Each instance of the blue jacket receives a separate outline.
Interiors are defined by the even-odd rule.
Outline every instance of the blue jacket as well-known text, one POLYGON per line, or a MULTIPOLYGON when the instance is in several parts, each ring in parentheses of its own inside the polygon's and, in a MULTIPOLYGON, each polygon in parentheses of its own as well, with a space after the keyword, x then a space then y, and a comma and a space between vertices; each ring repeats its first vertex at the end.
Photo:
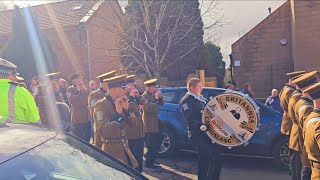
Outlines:
POLYGON ((280 101, 279 96, 273 97, 274 96, 269 96, 265 103, 265 105, 266 105, 271 108, 279 112, 283 113, 283 111, 280 105, 280 101))

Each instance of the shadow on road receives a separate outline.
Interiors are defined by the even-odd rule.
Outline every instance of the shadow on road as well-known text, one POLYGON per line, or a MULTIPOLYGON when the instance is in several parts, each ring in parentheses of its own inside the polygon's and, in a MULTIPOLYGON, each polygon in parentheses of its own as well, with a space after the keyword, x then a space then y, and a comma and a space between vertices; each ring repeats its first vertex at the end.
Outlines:
MULTIPOLYGON (((235 157, 227 156, 223 158, 224 160, 223 167, 221 175, 221 180, 246 180, 250 179, 269 180, 289 180, 288 170, 281 169, 276 167, 272 159, 266 159, 243 157, 235 157)), ((144 175, 150 179, 170 180, 173 179, 181 180, 190 179, 197 179, 197 158, 196 154, 187 152, 178 152, 168 156, 159 158, 160 163, 162 168, 157 170, 144 169, 144 175)))

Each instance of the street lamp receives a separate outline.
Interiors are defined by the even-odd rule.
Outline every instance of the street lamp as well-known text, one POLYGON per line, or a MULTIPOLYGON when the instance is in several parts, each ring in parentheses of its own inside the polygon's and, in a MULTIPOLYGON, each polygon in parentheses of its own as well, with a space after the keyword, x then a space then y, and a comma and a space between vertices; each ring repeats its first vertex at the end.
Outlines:
POLYGON ((232 54, 229 54, 230 62, 230 69, 231 79, 233 82, 233 59, 232 54))

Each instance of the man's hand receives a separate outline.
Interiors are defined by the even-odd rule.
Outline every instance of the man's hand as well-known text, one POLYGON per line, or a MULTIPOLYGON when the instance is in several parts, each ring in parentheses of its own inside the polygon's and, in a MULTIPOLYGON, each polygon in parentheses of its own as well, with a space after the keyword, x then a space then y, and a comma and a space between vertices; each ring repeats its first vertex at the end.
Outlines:
POLYGON ((137 89, 132 89, 130 93, 130 96, 135 97, 136 97, 140 94, 139 93, 137 89))
POLYGON ((127 111, 129 107, 129 105, 128 101, 127 96, 122 96, 122 103, 121 103, 124 110, 127 111))
POLYGON ((161 91, 159 90, 157 90, 155 94, 155 99, 158 100, 161 98, 161 91))
POLYGON ((79 93, 81 90, 81 85, 82 87, 81 83, 80 83, 76 85, 76 89, 79 93))
POLYGON ((87 90, 87 88, 83 82, 81 82, 80 85, 81 90, 87 90))
POLYGON ((124 98, 120 97, 116 99, 115 102, 116 112, 120 114, 122 114, 123 113, 122 100, 124 98))

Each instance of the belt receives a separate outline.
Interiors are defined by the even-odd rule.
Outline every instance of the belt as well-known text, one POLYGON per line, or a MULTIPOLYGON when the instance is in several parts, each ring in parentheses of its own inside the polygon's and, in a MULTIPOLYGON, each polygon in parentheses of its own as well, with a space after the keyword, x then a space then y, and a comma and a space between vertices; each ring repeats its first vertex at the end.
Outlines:
POLYGON ((315 161, 311 161, 311 167, 318 169, 320 169, 320 163, 315 161))
POLYGON ((315 122, 320 121, 320 117, 314 117, 316 118, 312 118, 307 122, 306 127, 307 128, 311 123, 315 122))
POLYGON ((112 138, 110 139, 102 139, 102 142, 105 143, 123 143, 123 140, 119 138, 120 139, 116 138, 112 138))

